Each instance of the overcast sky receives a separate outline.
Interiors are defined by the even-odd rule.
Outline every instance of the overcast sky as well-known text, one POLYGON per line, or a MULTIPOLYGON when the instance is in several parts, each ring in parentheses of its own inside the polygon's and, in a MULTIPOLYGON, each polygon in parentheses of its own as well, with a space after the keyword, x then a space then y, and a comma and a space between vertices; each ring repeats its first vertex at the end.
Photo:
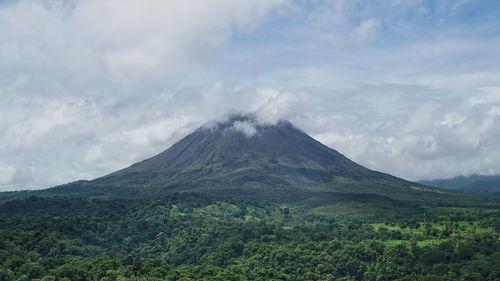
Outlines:
POLYGON ((256 112, 262 120, 272 121, 284 118, 322 142, 367 167, 411 180, 444 178, 461 174, 500 174, 500 1, 458 0, 345 0, 323 1, 288 0, 179 0, 20 0, 0 0, 0 190, 40 189, 80 179, 93 179, 159 153, 208 120, 223 118, 229 112, 256 112))

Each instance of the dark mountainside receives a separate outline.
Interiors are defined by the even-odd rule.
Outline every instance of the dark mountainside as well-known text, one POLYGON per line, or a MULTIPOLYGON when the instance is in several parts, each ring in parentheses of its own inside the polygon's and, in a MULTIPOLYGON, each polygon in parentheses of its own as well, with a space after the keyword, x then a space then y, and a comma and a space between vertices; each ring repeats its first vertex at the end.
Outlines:
POLYGON ((90 181, 80 181, 41 191, 45 194, 73 194, 85 196, 108 197, 149 198, 177 192, 187 192, 208 193, 225 197, 288 203, 302 203, 312 206, 323 206, 346 201, 354 201, 364 204, 371 203, 382 206, 406 207, 415 206, 415 202, 444 202, 456 200, 454 193, 428 187, 386 174, 370 170, 350 160, 337 151, 322 144, 295 127, 289 121, 281 121, 275 124, 261 124, 252 116, 237 115, 230 118, 226 121, 203 126, 158 155, 106 176, 90 181))
POLYGON ((469 176, 460 176, 448 179, 424 180, 420 181, 420 183, 429 186, 466 192, 500 195, 500 175, 487 176, 477 175, 473 175, 469 176))
POLYGON ((308 186, 327 183, 336 177, 345 177, 354 179, 369 178, 387 178, 388 176, 371 171, 351 161, 336 151, 321 144, 286 121, 282 121, 275 125, 260 125, 248 117, 234 117, 230 121, 216 124, 213 128, 201 127, 165 151, 154 157, 133 165, 128 168, 96 180, 98 184, 113 184, 124 181, 129 185, 163 187, 168 189, 185 188, 250 186, 254 185, 272 187, 308 186), (250 136, 238 129, 238 125, 256 132, 250 136))

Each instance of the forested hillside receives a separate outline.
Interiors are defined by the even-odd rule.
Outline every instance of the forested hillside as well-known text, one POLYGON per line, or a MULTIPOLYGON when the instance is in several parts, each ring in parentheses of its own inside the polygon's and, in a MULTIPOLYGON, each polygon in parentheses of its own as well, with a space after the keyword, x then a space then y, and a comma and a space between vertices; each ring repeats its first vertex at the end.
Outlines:
POLYGON ((302 206, 238 200, 195 194, 175 194, 161 198, 142 200, 114 199, 93 199, 74 197, 34 197, 6 202, 0 205, 0 280, 498 280, 500 276, 500 210, 493 208, 456 208, 436 206, 422 209, 419 213, 408 215, 393 213, 379 214, 375 217, 360 214, 324 215, 302 206))

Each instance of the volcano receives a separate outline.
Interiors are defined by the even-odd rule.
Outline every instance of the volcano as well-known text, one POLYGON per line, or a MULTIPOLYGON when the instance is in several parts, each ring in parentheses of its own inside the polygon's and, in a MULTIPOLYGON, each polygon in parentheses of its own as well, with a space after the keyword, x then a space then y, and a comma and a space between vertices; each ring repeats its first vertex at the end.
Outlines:
POLYGON ((306 200, 312 196, 318 198, 325 198, 333 194, 373 194, 386 197, 391 197, 432 191, 421 185, 366 168, 352 161, 337 151, 322 144, 288 122, 284 120, 272 124, 259 122, 253 115, 235 115, 222 122, 209 122, 185 137, 160 154, 103 177, 90 181, 80 181, 50 189, 52 191, 76 193, 89 192, 94 195, 147 196, 178 192, 207 192, 228 196, 293 201, 306 200))

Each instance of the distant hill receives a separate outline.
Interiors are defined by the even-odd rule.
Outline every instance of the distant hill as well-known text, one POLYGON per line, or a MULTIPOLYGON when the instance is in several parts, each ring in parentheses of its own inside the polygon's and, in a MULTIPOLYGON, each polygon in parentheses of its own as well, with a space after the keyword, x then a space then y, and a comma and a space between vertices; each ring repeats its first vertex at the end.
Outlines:
POLYGON ((420 183, 428 186, 432 186, 447 189, 461 191, 465 192, 482 193, 488 193, 493 194, 500 195, 500 175, 489 176, 475 175, 469 176, 460 176, 448 179, 426 180, 419 181, 420 183))

